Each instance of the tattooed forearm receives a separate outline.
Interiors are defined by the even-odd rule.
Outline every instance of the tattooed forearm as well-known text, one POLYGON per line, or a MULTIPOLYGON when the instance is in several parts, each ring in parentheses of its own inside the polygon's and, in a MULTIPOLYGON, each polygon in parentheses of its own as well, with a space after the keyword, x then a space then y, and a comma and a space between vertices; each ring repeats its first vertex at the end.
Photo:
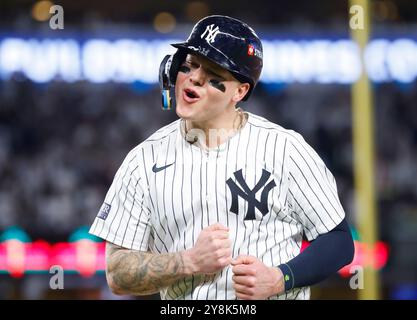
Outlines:
POLYGON ((115 293, 124 294, 146 295, 159 292, 161 289, 170 285, 187 276, 187 274, 183 258, 180 253, 160 254, 154 254, 146 252, 139 252, 126 249, 107 243, 106 249, 107 265, 106 275, 111 288, 115 293))

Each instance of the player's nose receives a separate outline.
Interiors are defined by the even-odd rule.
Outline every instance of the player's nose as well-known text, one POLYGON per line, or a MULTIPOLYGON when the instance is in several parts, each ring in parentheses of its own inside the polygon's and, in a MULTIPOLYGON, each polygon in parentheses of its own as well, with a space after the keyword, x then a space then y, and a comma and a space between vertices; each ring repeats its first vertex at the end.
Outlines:
POLYGON ((189 80, 194 84, 192 85, 201 86, 204 84, 204 83, 207 76, 203 68, 201 66, 191 71, 189 80))

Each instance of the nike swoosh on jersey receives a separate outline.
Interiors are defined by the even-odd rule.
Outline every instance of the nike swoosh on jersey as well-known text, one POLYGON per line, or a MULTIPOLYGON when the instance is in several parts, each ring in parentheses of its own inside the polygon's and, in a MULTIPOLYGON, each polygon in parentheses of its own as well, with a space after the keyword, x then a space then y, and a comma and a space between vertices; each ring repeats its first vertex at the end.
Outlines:
POLYGON ((157 167, 156 164, 153 165, 152 170, 155 174, 156 173, 165 169, 170 166, 174 164, 176 162, 171 163, 171 164, 160 167, 157 167))

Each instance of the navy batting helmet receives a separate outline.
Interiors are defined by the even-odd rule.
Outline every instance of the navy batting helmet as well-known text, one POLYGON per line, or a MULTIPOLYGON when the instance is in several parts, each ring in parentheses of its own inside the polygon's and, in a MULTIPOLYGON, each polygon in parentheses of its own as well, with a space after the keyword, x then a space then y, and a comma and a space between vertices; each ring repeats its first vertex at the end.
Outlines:
POLYGON ((171 100, 174 95, 172 88, 174 87, 179 67, 184 62, 185 58, 188 53, 196 53, 206 58, 227 70, 240 82, 250 84, 250 89, 242 100, 247 100, 256 84, 260 76, 263 64, 263 52, 262 45, 260 40, 252 28, 245 23, 237 19, 226 16, 214 15, 202 19, 195 25, 189 37, 185 42, 172 44, 178 50, 174 55, 165 57, 161 63, 159 80, 163 94, 163 105, 164 109, 170 109, 172 102, 171 100))

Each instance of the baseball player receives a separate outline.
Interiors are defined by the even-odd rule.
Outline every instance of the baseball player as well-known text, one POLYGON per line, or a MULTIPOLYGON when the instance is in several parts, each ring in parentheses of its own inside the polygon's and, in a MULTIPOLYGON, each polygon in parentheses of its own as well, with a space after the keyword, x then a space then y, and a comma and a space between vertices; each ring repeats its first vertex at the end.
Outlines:
POLYGON ((229 16, 208 16, 198 22, 185 42, 172 45, 178 50, 163 60, 160 69, 160 80, 165 110, 174 107, 179 119, 157 131, 129 152, 116 174, 101 208, 90 229, 91 233, 106 240, 107 282, 115 294, 147 295, 160 292, 162 299, 310 299, 309 286, 323 280, 351 261, 353 257, 353 242, 337 192, 335 179, 317 154, 299 134, 237 107, 238 103, 249 98, 260 76, 263 63, 262 44, 254 30, 245 23, 229 16), (311 242, 310 246, 300 253, 303 236, 311 242))

